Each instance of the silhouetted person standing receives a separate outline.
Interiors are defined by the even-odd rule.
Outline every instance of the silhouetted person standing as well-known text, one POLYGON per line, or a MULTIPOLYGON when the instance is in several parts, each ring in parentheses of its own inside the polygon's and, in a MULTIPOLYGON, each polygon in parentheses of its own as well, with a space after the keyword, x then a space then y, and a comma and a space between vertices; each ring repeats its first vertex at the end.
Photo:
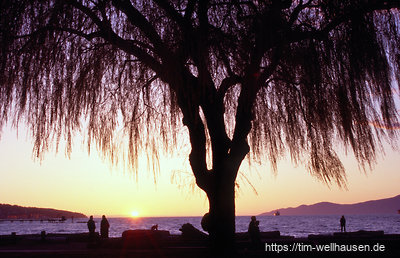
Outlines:
POLYGON ((253 246, 257 246, 261 241, 260 240, 260 238, 259 221, 257 221, 255 216, 252 216, 249 224, 248 231, 253 246))
POLYGON ((104 214, 102 217, 100 228, 101 238, 108 238, 109 232, 109 228, 110 226, 108 221, 105 216, 104 214))
POLYGON ((346 232, 346 220, 343 214, 340 220, 341 232, 346 232))
POLYGON ((88 228, 89 232, 89 240, 93 240, 95 237, 95 227, 96 229, 95 223, 93 219, 93 216, 90 216, 90 218, 88 222, 87 223, 88 228))

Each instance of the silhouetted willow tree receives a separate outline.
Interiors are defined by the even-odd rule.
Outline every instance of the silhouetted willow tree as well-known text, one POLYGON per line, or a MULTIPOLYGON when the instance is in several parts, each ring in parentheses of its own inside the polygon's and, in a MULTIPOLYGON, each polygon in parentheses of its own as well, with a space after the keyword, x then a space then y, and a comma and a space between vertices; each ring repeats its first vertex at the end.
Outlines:
POLYGON ((119 145, 117 127, 121 125, 128 140, 127 156, 133 167, 137 164, 137 155, 143 149, 156 156, 161 147, 171 151, 176 144, 178 128, 186 125, 192 149, 189 158, 197 185, 207 193, 210 206, 209 230, 212 241, 223 249, 233 244, 235 207, 235 182, 241 162, 249 152, 257 160, 265 153, 275 169, 278 158, 288 153, 294 163, 305 163, 313 175, 326 182, 345 183, 345 170, 334 149, 337 143, 350 147, 361 166, 372 164, 382 139, 394 139, 397 131, 384 129, 397 126, 397 114, 391 90, 399 80, 400 53, 399 10, 400 2, 395 0, 269 0, 261 1, 151 0, 53 0, 45 1, 17 0, 1 2, 0 112, 2 125, 7 121, 28 123, 34 138, 34 153, 39 156, 63 136, 70 142, 74 133, 86 125, 88 146, 95 142, 107 157, 116 160, 119 145), (207 160, 207 144, 211 159, 207 160))

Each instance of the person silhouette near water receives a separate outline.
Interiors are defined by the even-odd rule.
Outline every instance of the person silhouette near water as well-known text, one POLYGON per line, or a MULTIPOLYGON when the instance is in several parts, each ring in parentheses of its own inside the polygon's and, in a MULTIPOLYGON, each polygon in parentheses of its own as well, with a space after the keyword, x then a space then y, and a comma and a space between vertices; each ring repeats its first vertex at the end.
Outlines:
POLYGON ((340 220, 341 233, 342 232, 346 232, 346 220, 344 216, 343 214, 340 220))
POLYGON ((93 216, 90 216, 88 223, 87 221, 87 225, 89 232, 89 239, 92 240, 95 238, 95 230, 96 228, 95 223, 93 219, 93 216))
POLYGON ((100 228, 101 239, 102 238, 108 238, 109 233, 109 229, 110 225, 108 221, 105 216, 104 214, 102 217, 100 228))
POLYGON ((249 224, 248 231, 251 241, 254 246, 260 243, 260 238, 259 221, 257 221, 255 216, 252 216, 249 224))

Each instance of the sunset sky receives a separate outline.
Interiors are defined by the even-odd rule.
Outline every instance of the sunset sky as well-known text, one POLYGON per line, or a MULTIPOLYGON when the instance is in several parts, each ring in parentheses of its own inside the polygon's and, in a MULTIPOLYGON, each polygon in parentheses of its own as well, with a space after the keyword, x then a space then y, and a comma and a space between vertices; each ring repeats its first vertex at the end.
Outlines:
MULTIPOLYGON (((360 11, 352 12, 353 3, 320 4, 316 1, 273 1, 241 3, 217 1, 211 3, 184 1, 149 4, 144 1, 49 1, 20 4, 12 4, 2 4, 1 32, 0 69, 1 88, 0 137, 0 203, 32 207, 51 208, 83 213, 88 216, 128 217, 201 216, 208 212, 208 201, 205 193, 196 186, 189 162, 190 145, 187 124, 193 135, 199 135, 199 130, 209 127, 213 141, 222 147, 215 159, 222 161, 213 168, 238 168, 226 163, 241 155, 250 123, 261 130, 252 141, 280 136, 288 138, 280 142, 269 141, 277 154, 286 143, 289 150, 305 148, 316 157, 313 167, 323 173, 330 169, 333 175, 339 170, 330 149, 332 143, 338 142, 336 149, 347 173, 347 186, 342 188, 333 183, 329 185, 310 175, 306 168, 307 156, 295 166, 289 156, 279 161, 276 174, 267 159, 258 163, 243 161, 237 178, 236 215, 256 215, 278 209, 322 202, 348 204, 392 197, 400 194, 400 131, 396 151, 383 139, 383 149, 377 148, 377 163, 362 171, 348 146, 347 150, 339 142, 362 143, 358 153, 362 158, 369 153, 369 134, 360 128, 366 125, 379 127, 383 130, 400 130, 400 110, 399 64, 390 62, 399 61, 400 15, 394 0, 378 4, 360 1, 360 11), (112 152, 124 150, 120 146, 130 146, 133 154, 144 146, 158 148, 157 141, 162 138, 164 143, 175 144, 175 138, 179 142, 173 152, 159 156, 159 171, 154 171, 144 152, 138 157, 139 165, 136 173, 126 168, 123 159, 118 165, 102 159, 96 148, 96 142, 112 152), (46 132, 55 137, 78 128, 80 122, 82 134, 75 132, 72 154, 68 158, 62 141, 57 151, 53 145, 40 161, 33 156, 34 134, 41 143, 46 143, 46 132), (227 127, 232 141, 226 140, 219 130, 225 121, 227 127), (24 122, 38 127, 32 135, 24 122), (131 135, 132 142, 121 140, 123 133, 131 135), (87 138, 92 142, 90 156, 87 150, 87 138), (321 157, 332 158, 325 163, 319 162, 321 157), (203 127, 199 119, 210 119, 203 127), (391 116, 397 116, 391 124, 391 116)), ((214 233, 218 244, 221 236, 232 236, 226 243, 233 243, 231 216, 216 216, 216 222, 229 218, 214 233)), ((229 172, 222 177, 203 180, 208 185, 222 185, 220 178, 228 179, 225 189, 229 189, 229 172)), ((202 176, 204 165, 202 157, 193 158, 202 176)), ((203 141, 192 137, 201 149, 203 141)), ((217 195, 211 186, 208 194, 217 195)))
MULTIPOLYGON (((128 216, 135 212, 142 216, 201 216, 208 211, 208 202, 204 193, 196 187, 192 188, 194 182, 188 162, 188 149, 179 151, 180 155, 172 157, 161 157, 160 162, 161 170, 155 181, 153 173, 146 168, 145 158, 141 157, 141 165, 137 176, 119 166, 113 167, 106 161, 101 160, 94 150, 89 157, 80 140, 76 142, 70 159, 66 158, 62 146, 57 154, 53 150, 46 154, 42 163, 32 160, 32 141, 23 127, 18 130, 18 138, 16 130, 7 125, 3 130, 0 142, 0 203, 61 209, 79 212, 89 215, 128 216)), ((364 174, 351 156, 345 157, 342 150, 343 162, 347 170, 348 190, 341 189, 334 185, 328 186, 309 175, 303 166, 294 167, 289 160, 280 161, 276 176, 271 172, 269 163, 254 165, 249 172, 246 159, 242 165, 241 169, 252 184, 257 192, 239 175, 238 181, 240 186, 236 201, 236 215, 253 215, 279 208, 291 207, 323 201, 342 203, 351 203, 375 199, 392 197, 399 194, 400 170, 399 153, 386 146, 386 156, 379 154, 379 159, 374 169, 364 174)))

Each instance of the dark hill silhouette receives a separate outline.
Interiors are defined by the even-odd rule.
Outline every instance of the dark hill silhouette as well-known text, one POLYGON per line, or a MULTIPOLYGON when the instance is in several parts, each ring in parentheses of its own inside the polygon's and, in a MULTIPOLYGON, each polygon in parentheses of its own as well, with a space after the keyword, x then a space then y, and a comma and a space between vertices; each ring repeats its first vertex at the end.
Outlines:
POLYGON ((75 218, 86 218, 85 214, 74 212, 45 208, 29 207, 25 207, 14 205, 4 204, 0 204, 0 219, 46 219, 59 218, 63 217, 68 218, 74 217, 75 218))
MULTIPOLYGON (((278 209, 281 215, 324 215, 361 214, 396 214, 400 207, 400 195, 394 197, 390 198, 369 201, 352 204, 339 204, 328 202, 322 202, 310 205, 303 205, 293 208, 294 207, 278 209)), ((263 213, 258 216, 272 215, 277 209, 275 209, 272 211, 263 213)))

